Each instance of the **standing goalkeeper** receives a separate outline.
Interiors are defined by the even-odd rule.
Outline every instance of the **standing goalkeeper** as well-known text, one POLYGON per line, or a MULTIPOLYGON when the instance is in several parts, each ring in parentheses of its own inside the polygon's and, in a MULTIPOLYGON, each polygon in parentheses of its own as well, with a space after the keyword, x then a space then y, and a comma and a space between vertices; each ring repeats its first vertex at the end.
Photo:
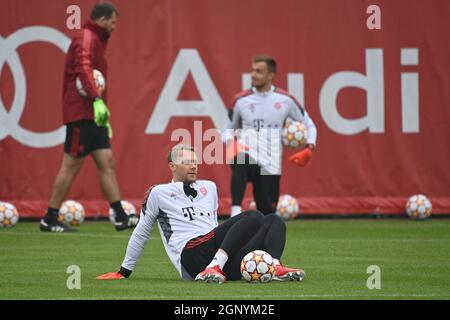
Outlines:
POLYGON ((242 212, 241 204, 245 193, 247 183, 252 181, 254 197, 257 209, 265 214, 274 213, 278 202, 281 172, 281 160, 282 156, 281 139, 281 131, 287 118, 302 122, 308 130, 308 137, 305 149, 291 156, 288 160, 299 166, 305 166, 309 161, 315 148, 317 128, 305 109, 298 103, 296 99, 285 91, 273 86, 272 81, 276 72, 276 61, 268 55, 258 55, 253 57, 251 74, 252 88, 236 95, 227 131, 223 137, 227 145, 227 160, 231 165, 232 169, 231 188, 232 200, 231 217, 242 212), (235 129, 240 129, 238 138, 233 137, 235 129))
POLYGON ((115 172, 114 161, 110 143, 112 135, 112 130, 109 120, 110 112, 106 106, 107 96, 106 90, 102 93, 98 91, 93 78, 93 69, 99 70, 107 80, 107 65, 105 57, 105 51, 110 35, 115 29, 118 11, 111 3, 102 2, 95 5, 91 13, 90 19, 73 39, 69 48, 66 58, 64 74, 63 95, 63 120, 66 127, 66 136, 63 161, 60 169, 55 179, 47 213, 40 222, 40 230, 46 232, 63 232, 74 231, 67 225, 58 221, 58 212, 62 203, 66 198, 73 182, 82 166, 86 155, 90 154, 94 160, 98 171, 101 188, 112 209, 116 212, 116 230, 122 230, 133 227, 137 224, 137 218, 133 216, 127 216, 120 202, 120 194, 115 172), (76 80, 78 76, 88 97, 81 96, 76 87, 76 80))

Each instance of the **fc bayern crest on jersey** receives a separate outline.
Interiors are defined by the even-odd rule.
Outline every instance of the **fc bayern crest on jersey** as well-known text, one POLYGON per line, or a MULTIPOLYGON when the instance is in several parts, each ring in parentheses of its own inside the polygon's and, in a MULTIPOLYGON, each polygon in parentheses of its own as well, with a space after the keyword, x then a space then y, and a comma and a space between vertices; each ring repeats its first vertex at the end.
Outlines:
POLYGON ((276 110, 280 110, 282 108, 282 104, 280 102, 276 102, 274 106, 276 110))
POLYGON ((206 196, 208 192, 206 188, 205 187, 201 187, 200 190, 201 193, 206 196))

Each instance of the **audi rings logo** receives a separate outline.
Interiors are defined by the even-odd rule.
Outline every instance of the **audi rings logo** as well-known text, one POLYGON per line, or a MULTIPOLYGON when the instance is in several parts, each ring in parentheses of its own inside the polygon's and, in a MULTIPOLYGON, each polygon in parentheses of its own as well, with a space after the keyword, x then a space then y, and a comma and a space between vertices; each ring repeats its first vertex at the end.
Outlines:
POLYGON ((26 77, 23 66, 17 52, 18 47, 26 43, 36 41, 48 42, 53 44, 66 53, 70 44, 70 39, 65 35, 59 31, 53 28, 41 26, 32 26, 17 30, 16 32, 6 38, 0 37, 0 76, 4 66, 7 62, 12 73, 15 89, 15 95, 9 113, 6 109, 0 93, 0 141, 10 135, 23 144, 30 147, 43 148, 52 147, 62 143, 65 137, 65 131, 63 126, 53 131, 43 133, 33 132, 21 127, 19 123, 25 106, 27 89, 26 84, 26 77))

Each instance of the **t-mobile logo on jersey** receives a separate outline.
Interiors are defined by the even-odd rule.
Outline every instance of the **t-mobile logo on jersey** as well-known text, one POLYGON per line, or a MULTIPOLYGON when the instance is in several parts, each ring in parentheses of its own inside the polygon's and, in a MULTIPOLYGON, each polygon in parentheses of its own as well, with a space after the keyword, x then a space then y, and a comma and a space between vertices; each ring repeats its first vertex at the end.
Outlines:
POLYGON ((188 217, 189 215, 189 221, 191 221, 195 220, 194 217, 196 215, 194 211, 193 207, 185 207, 183 208, 182 209, 183 215, 184 217, 188 217))
POLYGON ((189 217, 189 221, 197 220, 193 217, 198 215, 202 217, 204 216, 208 216, 209 217, 213 216, 213 213, 208 212, 204 213, 205 212, 195 213, 193 207, 184 207, 186 208, 182 208, 183 216, 187 218, 188 217, 189 217))
POLYGON ((262 119, 257 119, 253 120, 253 127, 254 127, 256 131, 260 131, 260 130, 264 125, 264 120, 262 119))

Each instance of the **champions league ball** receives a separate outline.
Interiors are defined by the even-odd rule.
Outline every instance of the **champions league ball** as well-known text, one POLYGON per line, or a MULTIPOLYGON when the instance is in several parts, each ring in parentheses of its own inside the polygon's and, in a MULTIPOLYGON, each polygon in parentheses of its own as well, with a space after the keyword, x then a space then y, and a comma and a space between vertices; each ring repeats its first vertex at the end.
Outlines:
POLYGON ((77 226, 79 225, 84 221, 85 215, 84 207, 79 202, 72 200, 66 200, 60 207, 58 220, 69 224, 73 226, 77 226))
POLYGON ((417 194, 410 197, 406 204, 406 212, 409 218, 416 220, 422 220, 427 218, 431 215, 432 211, 432 205, 430 201, 426 196, 421 194, 417 194))
MULTIPOLYGON (((102 94, 105 89, 106 85, 105 80, 101 72, 95 69, 93 71, 93 76, 95 83, 95 84, 101 96, 102 94)), ((79 77, 77 77, 76 80, 76 86, 78 91, 83 97, 87 97, 87 93, 83 87, 79 77)))
POLYGON ((277 206, 276 213, 278 215, 285 221, 289 220, 294 219, 298 216, 299 212, 299 205, 297 199, 291 196, 291 195, 286 194, 280 196, 279 199, 277 206))
POLYGON ((0 201, 0 228, 6 227, 12 227, 16 225, 19 219, 19 215, 18 211, 14 205, 10 203, 0 201))
MULTIPOLYGON (((133 215, 137 215, 137 212, 135 206, 130 202, 126 200, 121 200, 121 203, 123 208, 125 212, 128 216, 133 215)), ((111 207, 109 210, 109 218, 110 222, 114 224, 115 222, 115 217, 116 215, 113 209, 111 207)))
POLYGON ((276 268, 273 263, 273 259, 271 255, 263 250, 255 250, 245 255, 241 262, 240 270, 243 278, 250 283, 266 283, 271 281, 275 273, 276 268))
POLYGON ((307 130, 304 124, 298 121, 293 121, 288 119, 285 124, 282 130, 282 141, 284 145, 293 148, 303 147, 306 143, 307 137, 308 137, 307 130))

